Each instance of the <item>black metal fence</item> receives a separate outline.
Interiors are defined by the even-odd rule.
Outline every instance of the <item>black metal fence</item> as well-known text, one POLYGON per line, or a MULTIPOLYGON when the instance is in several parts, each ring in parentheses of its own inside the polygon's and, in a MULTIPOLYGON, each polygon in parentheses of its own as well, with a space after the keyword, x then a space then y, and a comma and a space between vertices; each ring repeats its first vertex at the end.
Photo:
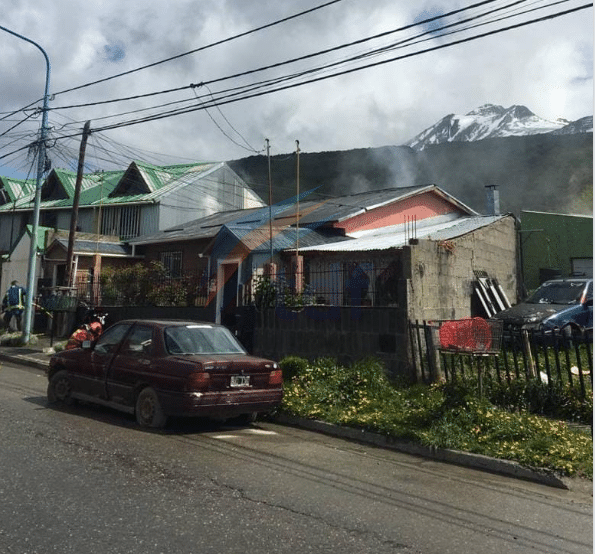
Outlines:
MULTIPOLYGON (((381 265, 373 261, 367 261, 330 263, 313 265, 307 264, 302 275, 296 275, 301 282, 297 287, 295 275, 281 268, 273 283, 274 304, 298 303, 304 305, 351 306, 398 306, 403 303, 406 291, 406 281, 402 279, 400 266, 397 262, 381 265)), ((176 306, 204 306, 216 292, 217 283, 214 276, 209 277, 206 271, 175 277, 145 273, 136 275, 129 270, 115 273, 109 277, 78 278, 75 286, 61 293, 93 306, 109 305, 114 306, 136 305, 176 306)), ((254 276, 245 282, 238 281, 238 306, 255 305, 263 286, 264 276, 254 276)))
MULTIPOLYGON (((98 278, 85 280, 79 279, 75 285, 66 294, 75 299, 74 304, 83 302, 92 306, 144 306, 148 305, 161 306, 205 306, 209 295, 209 284, 205 274, 180 277, 161 276, 148 279, 128 279, 123 282, 111 282, 98 278)), ((214 281, 210 287, 214 289, 214 281)))
POLYGON ((443 322, 414 321, 409 324, 412 358, 412 362, 418 375, 427 383, 439 379, 454 380, 458 377, 482 375, 484 379, 491 378, 503 383, 523 379, 527 380, 536 379, 552 387, 557 383, 567 384, 579 389, 583 397, 593 390, 593 342, 591 333, 576 334, 571 336, 557 331, 546 333, 542 331, 518 332, 503 332, 501 348, 490 352, 470 351, 442 348, 436 337, 436 331, 443 322))

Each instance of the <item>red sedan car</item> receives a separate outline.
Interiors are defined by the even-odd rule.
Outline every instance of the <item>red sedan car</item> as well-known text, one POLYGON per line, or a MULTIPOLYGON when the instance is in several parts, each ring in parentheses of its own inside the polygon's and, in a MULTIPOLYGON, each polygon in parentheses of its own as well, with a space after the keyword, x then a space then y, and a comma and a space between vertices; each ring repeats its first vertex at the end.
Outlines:
POLYGON ((256 414, 270 411, 280 404, 282 399, 282 373, 276 362, 249 355, 226 327, 209 323, 171 320, 123 320, 110 327, 94 342, 85 342, 82 347, 57 353, 49 360, 47 400, 51 403, 70 403, 74 400, 83 400, 112 407, 135 415, 140 426, 164 427, 168 416, 201 416, 222 419, 239 417, 247 422, 253 420, 256 414))

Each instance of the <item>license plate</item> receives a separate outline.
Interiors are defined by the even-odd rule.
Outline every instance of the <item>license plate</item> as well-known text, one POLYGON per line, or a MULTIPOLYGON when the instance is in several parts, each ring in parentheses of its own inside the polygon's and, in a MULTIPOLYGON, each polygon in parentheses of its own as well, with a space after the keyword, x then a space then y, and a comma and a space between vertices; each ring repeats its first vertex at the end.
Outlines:
POLYGON ((249 386, 250 377, 248 376, 232 375, 234 376, 231 376, 230 386, 233 387, 244 387, 249 386))

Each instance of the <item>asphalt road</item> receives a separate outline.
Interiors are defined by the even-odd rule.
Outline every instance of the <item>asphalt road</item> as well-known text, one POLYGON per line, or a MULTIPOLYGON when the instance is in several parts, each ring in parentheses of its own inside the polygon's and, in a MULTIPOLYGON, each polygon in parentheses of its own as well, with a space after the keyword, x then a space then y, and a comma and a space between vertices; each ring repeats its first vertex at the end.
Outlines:
POLYGON ((307 431, 268 423, 239 428, 194 421, 175 421, 163 432, 140 431, 130 416, 83 404, 69 409, 48 409, 45 399, 46 379, 41 372, 4 363, 0 370, 0 554, 213 553, 374 553, 425 554, 592 553, 592 496, 587 492, 562 490, 353 443, 307 431))

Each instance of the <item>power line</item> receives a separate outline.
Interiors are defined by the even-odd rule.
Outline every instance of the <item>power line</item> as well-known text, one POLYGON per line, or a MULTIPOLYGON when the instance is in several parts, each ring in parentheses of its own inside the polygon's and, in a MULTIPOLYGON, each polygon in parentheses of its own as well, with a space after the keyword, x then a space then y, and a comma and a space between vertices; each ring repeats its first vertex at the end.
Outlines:
MULTIPOLYGON (((321 66, 305 70, 299 73, 278 77, 265 81, 245 85, 216 92, 219 96, 219 100, 215 100, 211 92, 211 102, 190 106, 186 108, 180 107, 178 110, 151 115, 146 118, 135 120, 139 122, 152 120, 162 115, 175 115, 178 113, 187 113, 200 109, 205 109, 216 106, 221 104, 226 97, 220 96, 225 93, 233 93, 228 96, 241 95, 245 95, 239 99, 259 96, 252 93, 249 97, 246 93, 251 92, 267 86, 271 86, 317 72, 329 71, 333 67, 361 60, 366 57, 376 56, 387 52, 396 48, 401 48, 408 44, 412 45, 416 44, 415 40, 427 35, 432 35, 431 38, 424 39, 425 41, 446 36, 458 32, 468 31, 469 29, 477 27, 478 25, 472 26, 449 33, 444 33, 440 36, 436 36, 437 32, 453 27, 468 23, 479 18, 525 2, 527 0, 518 0, 507 5, 477 16, 476 16, 423 33, 417 35, 389 45, 342 60, 321 66)), ((177 104, 183 104, 191 101, 187 99, 183 99, 172 103, 163 104, 130 112, 126 112, 94 119, 105 119, 147 111, 177 104)), ((375 37, 391 33, 417 25, 423 25, 462 11, 462 9, 440 16, 424 20, 418 23, 377 35, 375 37)), ((267 69, 274 66, 265 66, 265 67, 235 75, 214 80, 203 83, 205 85, 235 77, 239 75, 241 76, 267 69)), ((549 5, 531 9, 516 15, 523 15, 537 9, 544 9, 563 2, 567 2, 570 0, 561 0, 561 2, 556 2, 549 5)), ((70 106, 54 108, 55 109, 63 109, 74 107, 90 106, 100 104, 105 102, 89 103, 81 105, 70 106)), ((282 65, 316 55, 315 53, 307 56, 286 61, 274 65, 277 66, 282 65)), ((485 25, 515 16, 514 14, 508 16, 479 24, 480 25, 485 25)), ((475 7, 491 3, 496 0, 489 0, 471 6, 475 7)), ((186 87, 182 87, 175 90, 180 90, 183 88, 193 88, 199 85, 190 84, 186 87)), ((410 54, 413 55, 430 51, 433 49, 430 49, 410 54)), ((324 51, 326 52, 344 47, 344 45, 324 51)), ((279 87, 271 92, 282 90, 288 87, 279 87)), ((330 77, 344 74, 344 72, 331 74, 330 77)), ((357 70, 373 66, 371 65, 356 68, 357 70)), ((397 57, 386 61, 394 61, 403 57, 397 57)), ((471 39, 480 38, 488 35, 485 34, 471 39)), ((356 41, 348 44, 355 44, 362 41, 356 41)), ((557 16, 557 13, 552 16, 546 16, 549 18, 557 16)), ((135 97, 130 97, 121 100, 127 100, 135 97)), ((509 27, 503 30, 511 29, 515 27, 509 27)), ((314 81, 308 80, 304 84, 314 81)), ((451 44, 456 44, 463 41, 459 41, 451 44)), ((206 98, 209 96, 197 97, 200 98, 206 98)), ((108 102, 118 101, 116 100, 109 100, 108 102)), ((299 82, 294 86, 300 86, 299 82)), ((571 10, 563 13, 570 13, 571 10)), ((502 32, 501 29, 495 32, 502 32)), ((532 21, 541 21, 542 19, 532 21)), ((107 125, 104 129, 109 128, 107 125)), ((157 93, 149 93, 152 95, 157 93)))
MULTIPOLYGON (((500 0, 481 0, 483 1, 437 16, 433 17, 411 24, 333 47, 283 61, 223 77, 201 82, 197 84, 191 84, 169 89, 114 99, 63 106, 55 106, 51 110, 60 110, 93 106, 140 99, 149 97, 192 89, 246 76, 306 60, 358 45, 419 26, 425 25, 481 6, 493 3, 500 0)), ((516 0, 515 4, 526 2, 528 0, 516 0)))
POLYGON ((63 94, 91 86, 144 70, 165 63, 217 46, 284 23, 314 12, 340 2, 344 0, 332 0, 325 3, 292 15, 232 36, 204 46, 146 65, 125 72, 68 89, 55 93, 55 95, 63 94))
MULTIPOLYGON (((150 115, 146 117, 119 122, 94 129, 95 132, 113 129, 156 120, 219 106, 284 90, 336 77, 369 68, 445 48, 550 19, 552 19, 591 7, 592 3, 571 9, 469 37, 438 46, 343 70, 330 73, 330 68, 343 64, 360 60, 400 46, 429 33, 424 33, 385 47, 350 58, 290 75, 282 76, 259 83, 254 83, 235 88, 217 92, 217 98, 211 92, 210 100, 175 110, 150 115), (315 77, 303 81, 280 85, 312 73, 328 71, 328 74, 315 77), (267 91, 264 87, 270 87, 267 91)), ((2 159, 13 155, 32 146, 28 145, 0 157, 2 159)), ((169 103, 128 113, 158 109, 173 104, 169 103)), ((80 136, 80 130, 75 133, 63 135, 60 139, 80 136)), ((430 18, 416 24, 421 25, 445 16, 430 18)), ((436 30, 432 30, 429 34, 435 39, 446 35, 436 36, 436 30)), ((495 0, 489 0, 473 6, 485 5, 495 0)), ((456 24, 451 24, 440 28, 443 30, 456 24)), ((188 103, 190 100, 182 100, 175 103, 188 103)), ((103 118, 119 117, 124 113, 103 118)), ((505 7, 509 7, 522 2, 515 2, 505 7)), ((549 7, 562 2, 556 2, 545 7, 549 7)), ((493 13, 502 9, 500 8, 487 13, 493 13)))
POLYGON ((193 107, 155 115, 144 118, 117 123, 98 128, 99 131, 114 129, 188 113, 216 106, 220 106, 270 94, 345 75, 423 54, 458 45, 504 32, 553 19, 594 6, 590 3, 564 11, 534 19, 506 27, 490 31, 437 46, 363 65, 353 68, 335 72, 324 76, 314 77, 304 81, 281 86, 267 90, 229 98, 222 98, 213 103, 205 103, 193 107))

